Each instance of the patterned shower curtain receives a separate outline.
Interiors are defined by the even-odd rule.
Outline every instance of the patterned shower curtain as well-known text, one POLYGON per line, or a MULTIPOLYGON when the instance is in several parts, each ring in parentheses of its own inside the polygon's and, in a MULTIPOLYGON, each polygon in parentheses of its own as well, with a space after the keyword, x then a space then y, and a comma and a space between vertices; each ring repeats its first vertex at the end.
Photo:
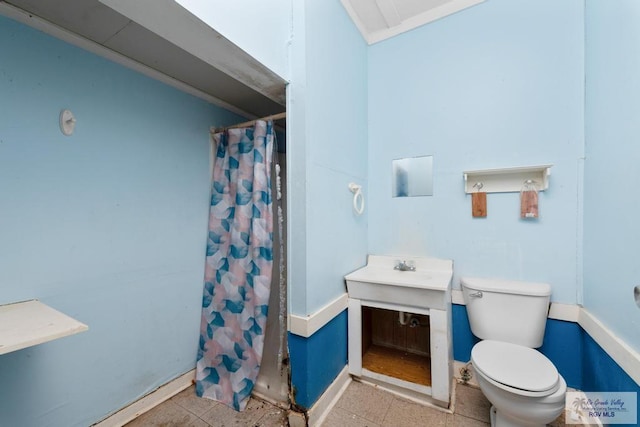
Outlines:
POLYGON ((217 400, 240 411, 246 407, 259 371, 262 355, 272 271, 273 222, 271 186, 271 171, 274 135, 272 122, 257 121, 255 128, 233 129, 214 135, 214 158, 201 324, 199 346, 197 358, 196 391, 198 396, 217 400))

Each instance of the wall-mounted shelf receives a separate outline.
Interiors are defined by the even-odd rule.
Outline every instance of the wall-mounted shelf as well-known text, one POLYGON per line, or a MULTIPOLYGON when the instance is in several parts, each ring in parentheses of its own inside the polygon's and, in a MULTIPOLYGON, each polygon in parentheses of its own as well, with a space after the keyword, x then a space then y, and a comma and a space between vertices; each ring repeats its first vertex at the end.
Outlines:
POLYGON ((11 304, 0 305, 0 355, 8 353, 88 330, 88 326, 36 300, 30 300, 11 304))
POLYGON ((530 180, 535 181, 538 191, 543 191, 547 189, 549 185, 550 168, 554 165, 544 165, 520 167, 503 168, 466 171, 463 172, 466 193, 472 193, 479 191, 490 193, 501 192, 520 192, 525 181, 530 180))

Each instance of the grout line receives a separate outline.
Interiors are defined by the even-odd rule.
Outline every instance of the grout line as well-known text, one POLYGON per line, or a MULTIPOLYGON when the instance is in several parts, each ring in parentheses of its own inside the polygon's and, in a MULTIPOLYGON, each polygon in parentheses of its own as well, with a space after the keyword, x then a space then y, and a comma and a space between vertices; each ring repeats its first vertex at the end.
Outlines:
MULTIPOLYGON (((383 426, 386 425, 387 417, 389 413, 394 402, 398 401, 397 400, 396 396, 395 396, 391 394, 392 399, 391 400, 388 406, 382 419, 381 425, 383 426)), ((383 392, 385 391, 383 390, 382 390, 383 392)))

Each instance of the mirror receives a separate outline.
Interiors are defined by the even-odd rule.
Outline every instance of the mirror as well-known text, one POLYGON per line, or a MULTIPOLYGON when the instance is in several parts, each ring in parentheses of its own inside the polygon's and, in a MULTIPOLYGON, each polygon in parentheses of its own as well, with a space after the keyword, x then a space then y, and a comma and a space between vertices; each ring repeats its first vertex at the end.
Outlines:
POLYGON ((392 161, 393 172, 392 195, 394 197, 433 196, 433 156, 422 156, 418 157, 397 159, 392 161))

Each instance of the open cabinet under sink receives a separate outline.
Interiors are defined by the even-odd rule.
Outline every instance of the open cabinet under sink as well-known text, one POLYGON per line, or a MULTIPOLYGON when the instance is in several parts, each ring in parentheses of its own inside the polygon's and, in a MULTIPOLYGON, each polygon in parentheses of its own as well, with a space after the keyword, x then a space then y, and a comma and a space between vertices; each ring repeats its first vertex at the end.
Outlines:
POLYGON ((349 371, 351 375, 413 398, 430 402, 446 408, 450 402, 453 358, 451 332, 451 295, 452 261, 417 257, 401 257, 369 256, 367 265, 345 277, 349 294, 349 371), (402 260, 415 266, 415 271, 398 271, 393 268, 402 260))

